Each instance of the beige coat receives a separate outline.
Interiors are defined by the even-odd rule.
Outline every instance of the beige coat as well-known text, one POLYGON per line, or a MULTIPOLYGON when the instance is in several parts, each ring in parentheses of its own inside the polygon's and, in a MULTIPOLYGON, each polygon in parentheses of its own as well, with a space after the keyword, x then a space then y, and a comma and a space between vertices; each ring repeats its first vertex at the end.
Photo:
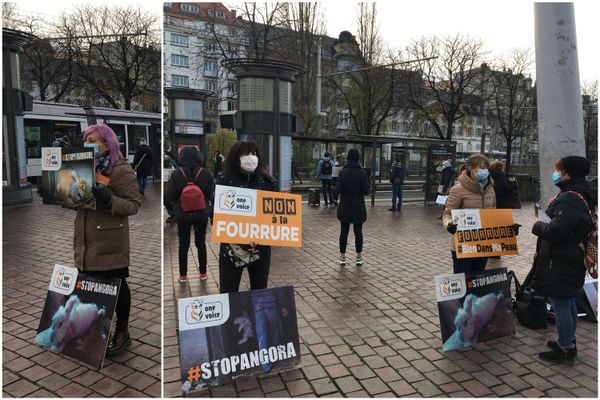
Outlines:
POLYGON ((104 271, 128 267, 130 250, 129 243, 129 237, 128 216, 136 214, 140 206, 139 191, 135 174, 127 161, 121 159, 113 166, 108 167, 105 174, 110 180, 107 189, 112 195, 108 208, 99 210, 78 209, 75 221, 74 240, 74 261, 77 268, 83 271, 104 271))
MULTIPOLYGON (((451 214, 451 210, 462 209, 467 209, 496 208, 496 198, 493 186, 493 182, 491 178, 482 192, 477 182, 471 177, 467 175, 465 170, 460 176, 456 185, 452 187, 449 191, 448 197, 443 214, 442 222, 445 228, 452 221, 451 214)), ((451 246, 451 250, 455 251, 454 239, 452 236, 450 239, 451 246)))

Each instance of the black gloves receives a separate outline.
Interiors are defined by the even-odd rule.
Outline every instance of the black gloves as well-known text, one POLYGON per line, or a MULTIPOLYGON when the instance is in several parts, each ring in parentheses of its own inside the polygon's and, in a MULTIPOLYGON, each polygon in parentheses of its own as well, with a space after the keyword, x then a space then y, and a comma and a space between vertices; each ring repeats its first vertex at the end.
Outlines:
POLYGON ((96 201, 97 206, 97 210, 100 206, 107 208, 110 203, 112 196, 106 189, 105 187, 101 187, 97 186, 92 188, 92 193, 96 201))
POLYGON ((457 230, 457 225, 453 223, 449 223, 447 226, 447 231, 451 234, 455 234, 457 230))
POLYGON ((515 236, 518 236, 519 234, 519 228, 521 225, 516 223, 512 225, 513 230, 515 234, 515 236))

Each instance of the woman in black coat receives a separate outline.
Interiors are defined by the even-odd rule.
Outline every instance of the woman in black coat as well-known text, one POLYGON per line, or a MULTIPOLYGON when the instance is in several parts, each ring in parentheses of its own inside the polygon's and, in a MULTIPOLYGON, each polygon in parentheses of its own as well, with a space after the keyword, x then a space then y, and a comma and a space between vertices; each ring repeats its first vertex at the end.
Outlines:
POLYGON ((143 138, 140 142, 140 146, 138 146, 135 152, 133 163, 132 167, 136 173, 140 193, 144 194, 145 189, 148 176, 152 175, 153 160, 153 156, 149 147, 143 138))
POLYGON ((509 199, 512 194, 512 189, 503 170, 505 165, 499 160, 494 160, 490 165, 489 169, 489 173, 492 178, 493 182, 494 191, 496 195, 496 209, 506 209, 510 208, 510 203, 509 199))
POLYGON ((577 319, 576 298, 580 295, 584 282, 586 270, 584 263, 585 252, 583 247, 587 241, 587 236, 592 228, 592 220, 589 211, 597 207, 597 192, 585 179, 590 170, 590 163, 587 159, 577 156, 567 156, 558 161, 552 179, 560 189, 560 193, 551 202, 546 211, 551 222, 538 221, 534 225, 532 231, 538 238, 534 266, 535 270, 532 285, 537 290, 547 296, 556 314, 556 325, 558 333, 558 341, 548 341, 547 345, 553 350, 539 354, 540 358, 553 362, 572 363, 577 353, 575 336, 577 319))
POLYGON ((356 266, 363 265, 362 252, 363 243, 362 226, 367 219, 367 213, 364 198, 369 192, 368 182, 366 173, 359 164, 359 152, 355 149, 351 149, 348 153, 348 162, 342 169, 338 178, 335 189, 336 194, 340 196, 339 206, 337 210, 337 217, 341 223, 341 231, 339 240, 340 254, 339 264, 343 267, 346 263, 345 255, 350 224, 353 224, 355 238, 356 256, 356 266))

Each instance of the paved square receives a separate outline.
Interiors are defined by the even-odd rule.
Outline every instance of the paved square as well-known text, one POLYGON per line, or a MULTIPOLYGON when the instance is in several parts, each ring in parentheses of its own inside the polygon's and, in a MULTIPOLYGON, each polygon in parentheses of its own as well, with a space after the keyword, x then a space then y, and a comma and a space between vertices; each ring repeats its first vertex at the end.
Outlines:
MULTIPOLYGON (((473 348, 443 353, 433 281, 434 275, 452 272, 449 237, 438 218, 442 210, 434 206, 407 205, 400 214, 387 212, 388 202, 378 202, 375 208, 368 207, 368 220, 364 226, 364 266, 354 266, 354 238, 350 232, 347 256, 349 263, 345 268, 338 265, 338 238, 340 230, 335 208, 303 208, 303 248, 277 248, 273 249, 269 287, 293 285, 295 289, 302 354, 301 369, 272 376, 239 380, 233 384, 198 392, 192 395, 220 397, 287 397, 294 396, 361 397, 438 396, 449 397, 498 396, 521 397, 597 397, 597 325, 580 318, 578 326, 578 358, 574 366, 550 365, 538 359, 537 353, 545 349, 545 340, 555 337, 554 324, 541 331, 528 330, 517 323, 514 336, 475 345, 473 348)), ((176 225, 166 225, 165 230, 165 364, 165 397, 181 396, 178 353, 176 303, 178 298, 218 293, 218 245, 209 243, 209 281, 200 281, 197 274, 185 284, 177 282, 178 273, 176 225)), ((524 204, 524 209, 514 211, 515 221, 523 225, 518 241, 520 255, 502 258, 503 265, 515 271, 521 282, 529 270, 535 248, 535 238, 530 232, 534 220, 532 204, 524 204)), ((192 251, 189 264, 190 276, 198 269, 196 250, 192 251)), ((241 290, 249 290, 248 276, 244 272, 241 290)))
POLYGON ((97 372, 80 363, 36 346, 34 342, 54 263, 73 266, 73 251, 72 246, 75 212, 57 206, 43 205, 40 197, 34 194, 34 201, 25 205, 3 208, 3 397, 161 397, 161 359, 161 251, 161 193, 159 184, 149 184, 138 214, 129 218, 130 227, 131 261, 129 283, 132 294, 132 304, 129 330, 132 337, 132 345, 122 354, 105 360, 104 368, 97 372))

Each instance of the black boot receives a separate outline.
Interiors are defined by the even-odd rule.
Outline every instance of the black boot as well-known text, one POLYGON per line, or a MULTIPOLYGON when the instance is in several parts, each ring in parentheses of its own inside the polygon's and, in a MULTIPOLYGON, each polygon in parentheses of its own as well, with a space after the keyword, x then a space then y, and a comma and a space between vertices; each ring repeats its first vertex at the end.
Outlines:
POLYGON ((122 322, 117 320, 115 331, 113 336, 108 346, 106 354, 110 356, 119 354, 126 349, 131 343, 131 339, 128 330, 128 325, 127 321, 122 322))
MULTIPOLYGON (((548 340, 547 342, 547 346, 552 349, 559 349, 559 346, 557 342, 556 341, 548 340)), ((575 346, 575 347, 571 349, 574 353, 576 357, 577 353, 576 341, 573 341, 573 343, 575 346)))
POLYGON ((576 354, 576 349, 572 348, 572 349, 563 350, 557 347, 551 350, 551 351, 539 353, 540 359, 547 361, 561 363, 569 364, 573 364, 576 354))

